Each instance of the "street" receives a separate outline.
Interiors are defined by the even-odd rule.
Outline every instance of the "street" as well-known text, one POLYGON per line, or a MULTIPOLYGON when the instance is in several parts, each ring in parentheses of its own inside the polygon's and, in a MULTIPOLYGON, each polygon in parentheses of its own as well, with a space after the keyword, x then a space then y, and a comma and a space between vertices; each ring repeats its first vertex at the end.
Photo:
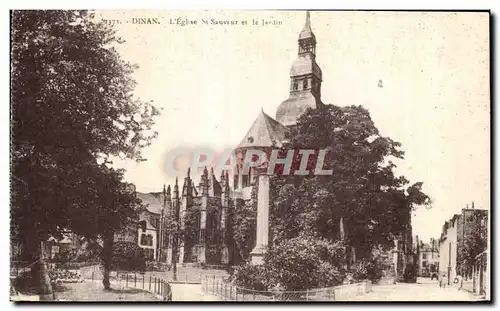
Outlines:
MULTIPOLYGON (((445 288, 439 288, 437 281, 431 281, 428 279, 423 279, 419 278, 418 283, 401 283, 386 285, 373 285, 372 292, 349 299, 348 301, 386 301, 390 302, 405 301, 475 301, 480 300, 464 290, 459 290, 453 286, 445 288)), ((203 292, 200 284, 172 284, 172 301, 216 301, 220 298, 203 292)))
POLYGON ((352 301, 436 301, 474 301, 479 300, 471 294, 465 291, 459 290, 454 286, 444 288, 440 288, 437 281, 431 281, 428 279, 419 278, 417 283, 401 283, 386 285, 374 285, 371 292, 362 296, 355 297, 352 301))

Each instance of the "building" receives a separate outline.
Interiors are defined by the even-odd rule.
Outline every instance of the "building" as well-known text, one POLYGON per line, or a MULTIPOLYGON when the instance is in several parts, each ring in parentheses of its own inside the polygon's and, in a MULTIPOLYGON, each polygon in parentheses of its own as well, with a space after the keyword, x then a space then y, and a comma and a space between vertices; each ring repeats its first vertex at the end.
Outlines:
POLYGON ((147 206, 141 217, 142 225, 145 229, 138 229, 138 244, 149 252, 148 258, 169 263, 193 263, 226 264, 233 261, 235 253, 230 241, 231 232, 230 215, 237 210, 239 205, 252 199, 252 192, 257 186, 256 181, 257 171, 251 167, 248 173, 244 172, 243 161, 248 149, 258 149, 266 151, 282 146, 287 131, 308 108, 316 108, 322 105, 321 92, 322 72, 316 61, 316 38, 311 28, 310 13, 307 11, 305 24, 298 38, 298 53, 290 71, 290 86, 288 98, 279 105, 275 119, 261 111, 240 143, 234 148, 237 164, 231 183, 227 172, 222 172, 220 179, 216 178, 213 169, 205 168, 198 185, 191 179, 189 170, 181 186, 177 180, 173 187, 168 186, 164 193, 139 194, 141 199, 147 206), (179 224, 182 235, 174 234, 168 224, 172 219, 179 224), (177 254, 175 259, 172 254, 177 254))
POLYGON ((417 236, 416 252, 417 256, 417 262, 416 260, 417 268, 417 275, 423 277, 431 277, 432 273, 437 273, 439 270, 439 244, 438 240, 430 238, 429 244, 419 240, 417 236))
POLYGON ((449 279, 453 280, 457 275, 457 240, 459 221, 461 215, 455 215, 448 221, 446 221, 443 227, 441 236, 439 240, 439 273, 441 277, 444 275, 449 279))
POLYGON ((481 251, 474 250, 474 248, 480 247, 478 242, 481 241, 476 236, 481 228, 485 228, 487 220, 488 210, 474 209, 473 203, 471 208, 464 208, 460 214, 455 214, 450 220, 445 222, 439 242, 439 270, 440 276, 446 275, 451 284, 459 274, 466 280, 472 278, 473 274, 473 261, 469 257, 475 252, 479 254, 485 249, 481 247, 481 251))
MULTIPOLYGON (((170 263, 232 264, 239 255, 232 244, 231 219, 232 213, 237 213, 238 207, 250 201, 258 188, 257 176, 259 171, 252 167, 247 173, 243 164, 247 151, 258 149, 266 152, 283 146, 287 131, 296 124, 298 118, 309 108, 315 109, 322 105, 321 95, 322 72, 316 61, 316 38, 311 28, 310 13, 307 12, 304 27, 299 34, 297 56, 291 67, 289 97, 278 106, 274 119, 261 110, 240 143, 235 147, 234 154, 236 158, 236 170, 231 177, 224 170, 218 180, 212 168, 205 168, 198 183, 191 178, 189 170, 181 185, 177 179, 175 185, 166 187, 162 193, 137 193, 146 207, 140 213, 140 225, 136 228, 130 228, 116 235, 115 240, 137 241, 138 245, 145 250, 147 259, 170 263), (172 224, 178 223, 178 230, 173 230, 172 224)), ((355 258, 354 250, 349 250, 352 260, 355 258)))

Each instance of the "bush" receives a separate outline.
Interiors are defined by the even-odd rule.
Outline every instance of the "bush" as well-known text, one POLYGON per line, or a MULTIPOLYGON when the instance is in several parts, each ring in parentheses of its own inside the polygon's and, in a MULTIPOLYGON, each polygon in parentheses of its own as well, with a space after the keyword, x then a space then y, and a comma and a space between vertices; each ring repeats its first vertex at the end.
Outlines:
POLYGON ((351 270, 352 276, 354 280, 359 281, 369 279, 368 274, 369 267, 368 269, 369 262, 368 262, 364 260, 358 260, 353 266, 352 264, 351 270))
POLYGON ((145 270, 148 271, 167 271, 171 269, 171 265, 165 263, 153 261, 147 261, 145 264, 145 270))
POLYGON ((373 284, 378 283, 384 274, 384 267, 379 261, 375 260, 365 261, 367 260, 363 260, 356 262, 353 266, 351 270, 353 278, 357 281, 370 280, 373 284))
POLYGON ((374 284, 379 282, 386 272, 390 272, 391 264, 390 258, 387 256, 387 252, 379 248, 374 248, 371 253, 371 258, 357 261, 351 268, 351 272, 353 277, 356 281, 366 280, 370 280, 374 284))
POLYGON ((373 259, 369 261, 363 260, 359 261, 354 264, 351 269, 352 275, 356 281, 369 280, 374 284, 378 283, 384 275, 385 265, 381 261, 376 259, 373 259))
POLYGON ((61 269, 79 269, 83 267, 86 267, 96 265, 98 264, 98 261, 93 261, 91 262, 74 262, 60 263, 56 263, 55 266, 56 268, 61 269))
POLYGON ((112 269, 120 271, 131 271, 144 272, 146 268, 146 264, 145 255, 143 249, 136 244, 131 242, 116 242, 113 247, 113 254, 112 269))
POLYGON ((266 271, 262 265, 253 265, 249 263, 245 264, 234 269, 232 274, 231 279, 235 285, 245 288, 255 290, 266 291, 268 283, 267 282, 266 271))
POLYGON ((340 242, 335 242, 313 237, 301 236, 281 242, 266 252, 263 265, 256 265, 246 264, 236 267, 232 275, 233 282, 238 286, 255 290, 271 290, 277 288, 289 291, 302 290, 316 288, 336 286, 342 284, 345 277, 344 262, 344 247, 340 242))
POLYGON ((345 277, 344 264, 344 249, 342 244, 338 242, 333 243, 327 240, 311 237, 302 236, 284 241, 267 252, 264 257, 264 268, 268 277, 269 287, 281 287, 287 290, 302 290, 314 288, 327 287, 335 286, 341 284, 345 277))
POLYGON ((51 282, 55 283, 74 282, 83 282, 83 278, 78 270, 72 270, 74 271, 63 269, 53 269, 49 270, 49 275, 51 282))

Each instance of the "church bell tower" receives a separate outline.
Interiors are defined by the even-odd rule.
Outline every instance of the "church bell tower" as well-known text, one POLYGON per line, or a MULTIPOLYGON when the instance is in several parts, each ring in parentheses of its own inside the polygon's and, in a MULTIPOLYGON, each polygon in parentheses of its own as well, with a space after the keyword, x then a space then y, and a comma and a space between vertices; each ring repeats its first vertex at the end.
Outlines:
POLYGON ((319 66, 316 62, 316 39, 311 27, 310 14, 307 10, 305 25, 299 35, 298 42, 298 53, 297 58, 293 64, 290 73, 290 89, 289 98, 280 104, 277 110, 276 116, 276 120, 286 126, 290 126, 296 124, 298 118, 309 108, 316 108, 321 105, 321 92, 322 72, 319 66))

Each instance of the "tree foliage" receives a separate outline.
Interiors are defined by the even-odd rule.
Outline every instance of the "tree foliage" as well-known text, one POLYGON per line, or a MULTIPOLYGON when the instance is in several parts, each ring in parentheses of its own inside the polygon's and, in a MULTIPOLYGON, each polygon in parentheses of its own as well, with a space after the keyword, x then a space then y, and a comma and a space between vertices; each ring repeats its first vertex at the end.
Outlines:
POLYGON ((341 284, 345 276, 344 261, 344 248, 342 242, 334 242, 316 237, 301 234, 300 236, 287 240, 282 241, 281 243, 273 246, 264 256, 264 266, 268 274, 269 282, 274 285, 283 287, 287 290, 300 290, 335 286, 341 284))
POLYGON ((142 159, 140 149, 149 144, 156 135, 151 129, 154 117, 159 113, 153 105, 133 98, 134 82, 131 77, 134 67, 121 59, 114 46, 122 42, 111 28, 102 23, 97 23, 84 11, 45 11, 13 11, 12 17, 12 154, 14 223, 21 228, 18 232, 34 234, 41 239, 58 235, 60 230, 65 228, 80 229, 103 227, 95 225, 96 217, 90 217, 97 208, 109 209, 110 217, 103 223, 112 228, 128 215, 126 200, 133 201, 133 196, 117 198, 118 193, 132 193, 124 189, 130 186, 120 183, 124 173, 107 167, 113 156, 142 159), (123 210, 125 217, 120 216, 123 210))
POLYGON ((488 238, 487 229, 487 216, 482 213, 482 211, 476 211, 469 215, 464 220, 467 224, 466 234, 464 234, 463 260, 462 267, 462 271, 471 271, 473 266, 477 259, 476 257, 484 251, 487 250, 487 236, 488 238))
POLYGON ((369 259, 364 259, 357 261, 351 268, 352 276, 356 281, 365 280, 369 280, 373 283, 378 283, 382 277, 387 274, 391 274, 392 268, 392 258, 389 257, 386 250, 379 248, 373 248, 371 256, 369 259))
MULTIPOLYGON (((302 232, 309 232, 334 241, 339 237, 340 217, 343 217, 344 225, 349 245, 355 246, 359 257, 369 257, 372 248, 377 245, 391 245, 395 236, 404 232, 410 224, 410 211, 417 206, 429 204, 431 199, 422 192, 422 183, 409 184, 407 179, 394 173, 394 159, 402 159, 404 154, 400 149, 401 144, 379 134, 367 110, 361 107, 340 107, 329 105, 316 109, 310 109, 300 117, 296 126, 289 132, 290 148, 299 149, 327 149, 323 169, 333 169, 333 175, 316 175, 312 173, 308 176, 278 175, 273 177, 271 192, 272 203, 271 210, 272 225, 270 230, 277 240, 289 239, 298 236, 302 232)), ((307 167, 312 171, 316 165, 316 159, 313 155, 307 167)), ((297 169, 299 165, 293 165, 292 172, 297 169)), ((294 155, 300 159, 300 155, 294 155)))
POLYGON ((266 252, 264 256, 264 261, 262 265, 245 264, 237 267, 232 276, 235 283, 239 286, 256 290, 273 290, 278 288, 290 291, 304 290, 308 289, 335 286, 341 284, 344 279, 346 272, 344 266, 344 245, 340 242, 333 242, 316 237, 301 234, 300 236, 287 240, 283 241, 279 244, 275 245, 266 252))
MULTIPOLYGON (((133 92, 135 85, 132 75, 135 66, 121 59, 115 47, 123 42, 112 28, 101 22, 97 22, 85 11, 57 10, 34 10, 12 11, 11 71, 12 125, 11 129, 12 211, 12 231, 18 234, 18 239, 35 254, 39 244, 50 236, 59 237, 61 232, 68 229, 91 238, 101 238, 104 242, 104 248, 109 250, 112 246, 114 232, 136 217, 135 210, 139 203, 132 185, 123 182, 123 171, 110 168, 113 157, 142 160, 141 149, 150 144, 156 134, 152 129, 154 117, 160 113, 151 103, 134 98, 133 92)), ((109 267, 109 252, 104 266, 109 267)))
MULTIPOLYGON (((234 207, 236 211, 233 215, 232 225, 234 245, 237 251, 238 259, 236 262, 249 260, 250 253, 255 245, 257 208, 256 204, 255 195, 252 195, 252 199, 245 202, 240 200, 236 201, 237 206, 234 207)), ((253 192, 255 192, 254 188, 253 192)))
POLYGON ((114 270, 121 271, 133 271, 144 272, 146 268, 146 261, 145 257, 144 250, 135 243, 129 242, 118 242, 113 244, 113 257, 112 266, 114 270))

